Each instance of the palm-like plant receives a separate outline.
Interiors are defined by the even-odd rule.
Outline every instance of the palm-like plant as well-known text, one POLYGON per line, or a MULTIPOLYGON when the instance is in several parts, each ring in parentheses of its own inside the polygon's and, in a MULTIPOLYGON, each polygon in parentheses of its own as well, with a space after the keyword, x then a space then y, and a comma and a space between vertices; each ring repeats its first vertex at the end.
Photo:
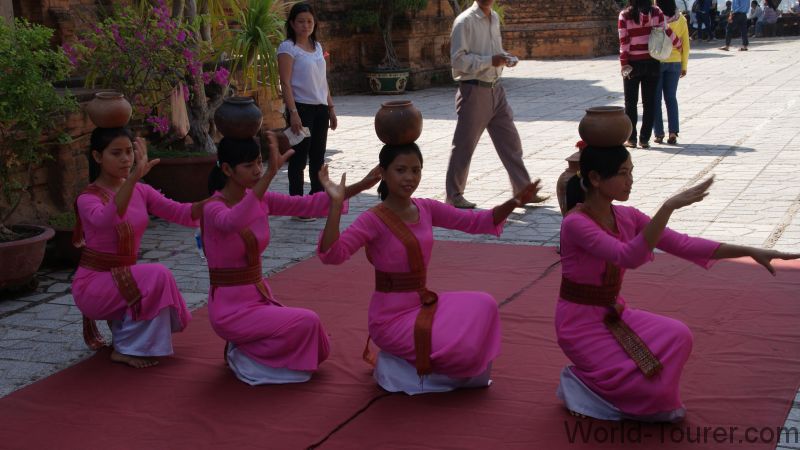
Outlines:
POLYGON ((236 5, 235 12, 235 19, 237 26, 228 30, 230 35, 224 46, 233 58, 232 72, 236 73, 237 69, 241 69, 244 88, 253 88, 260 84, 270 86, 275 94, 279 85, 276 52, 277 45, 285 39, 284 30, 287 3, 280 0, 244 0, 242 6, 236 5))

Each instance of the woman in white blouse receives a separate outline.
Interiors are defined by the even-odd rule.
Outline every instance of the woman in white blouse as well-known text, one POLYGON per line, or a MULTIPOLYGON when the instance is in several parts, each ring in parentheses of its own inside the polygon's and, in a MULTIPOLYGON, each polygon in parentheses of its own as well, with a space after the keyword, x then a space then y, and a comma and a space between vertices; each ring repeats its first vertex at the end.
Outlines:
MULTIPOLYGON (((311 135, 293 147, 295 151, 289 162, 289 194, 303 196, 304 169, 308 163, 311 187, 310 194, 325 190, 319 182, 318 174, 323 165, 326 148, 328 128, 335 130, 337 126, 337 119, 332 98, 329 91, 326 75, 326 63, 322 47, 316 38, 316 18, 311 6, 306 3, 297 3, 291 9, 286 22, 287 39, 278 46, 278 63, 282 90, 291 129, 295 134, 300 133, 303 127, 307 127, 311 135)), ((298 220, 314 220, 313 218, 297 217, 298 220)))

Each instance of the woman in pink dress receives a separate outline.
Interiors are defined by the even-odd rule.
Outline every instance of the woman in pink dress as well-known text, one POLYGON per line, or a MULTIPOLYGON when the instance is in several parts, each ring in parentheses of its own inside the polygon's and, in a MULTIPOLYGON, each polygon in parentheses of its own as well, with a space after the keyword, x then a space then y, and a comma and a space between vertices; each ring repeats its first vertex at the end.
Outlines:
POLYGON ((151 214, 184 226, 197 226, 200 209, 190 204, 178 203, 167 199, 148 185, 137 183, 159 160, 148 161, 145 142, 140 138, 135 139, 128 128, 96 128, 91 135, 90 176, 92 182, 76 199, 77 223, 73 241, 78 245, 85 240, 81 261, 73 279, 72 292, 76 304, 84 316, 84 336, 89 346, 95 349, 105 345, 94 324, 94 320, 108 320, 113 336, 112 360, 138 368, 155 365, 159 361, 155 357, 173 354, 171 332, 184 330, 191 317, 170 270, 159 264, 137 264, 137 253, 151 214))
MULTIPOLYGON (((328 338, 316 313, 308 309, 282 306, 275 298, 261 272, 261 256, 270 242, 269 216, 291 216, 324 217, 331 201, 324 191, 308 196, 293 196, 267 191, 268 185, 294 150, 280 156, 274 134, 270 134, 270 158, 268 170, 263 170, 260 147, 254 139, 222 139, 218 145, 218 164, 209 177, 209 191, 213 194, 204 207, 202 223, 204 251, 208 262, 211 285, 209 296, 209 318, 214 331, 226 341, 225 355, 228 365, 240 380, 252 385, 306 382, 330 352, 328 338)), ((347 189, 349 197, 378 183, 377 170, 373 170, 364 180, 347 189)))
POLYGON ((411 197, 421 181, 422 155, 415 144, 397 146, 385 145, 379 156, 382 181, 378 191, 383 202, 363 214, 340 236, 339 227, 344 191, 344 175, 339 186, 326 177, 320 178, 333 201, 319 247, 319 256, 325 264, 341 264, 365 245, 368 258, 375 268, 376 288, 369 307, 368 320, 369 336, 381 350, 376 358, 366 358, 375 365, 374 376, 379 385, 388 391, 412 394, 447 391, 461 387, 488 387, 491 364, 500 352, 500 328, 497 305, 493 297, 483 292, 430 292, 425 285, 426 272, 433 245, 433 226, 468 232, 500 235, 505 219, 515 208, 531 201, 538 190, 538 182, 532 183, 510 200, 490 210, 476 212, 458 209, 434 200, 411 197))
POLYGON ((633 164, 625 147, 599 148, 588 146, 581 153, 579 174, 570 180, 567 190, 567 207, 571 210, 564 219, 561 229, 562 282, 555 317, 555 326, 559 344, 573 365, 563 369, 557 393, 572 413, 605 420, 680 421, 686 414, 679 395, 679 382, 683 367, 691 352, 692 334, 686 325, 676 320, 627 306, 619 292, 625 270, 635 268, 653 259, 653 249, 656 248, 708 268, 718 259, 749 256, 775 275, 771 259, 795 259, 800 255, 719 243, 678 233, 666 227, 669 217, 675 210, 702 200, 713 181, 709 179, 668 199, 652 218, 632 207, 613 205, 612 201, 626 201, 631 193, 633 164))

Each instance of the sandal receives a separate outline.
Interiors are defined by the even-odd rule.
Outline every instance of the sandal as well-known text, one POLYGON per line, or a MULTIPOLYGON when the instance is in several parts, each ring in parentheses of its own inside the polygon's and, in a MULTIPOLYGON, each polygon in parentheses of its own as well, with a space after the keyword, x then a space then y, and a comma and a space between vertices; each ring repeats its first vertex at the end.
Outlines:
POLYGON ((748 48, 746 47, 742 47, 737 50, 739 51, 748 51, 748 48))
POLYGON ((663 143, 664 137, 665 136, 656 136, 654 139, 654 143, 661 144, 663 143))
POLYGON ((668 137, 667 143, 671 145, 677 144, 677 134, 670 134, 669 139, 668 137))
POLYGON ((639 147, 643 149, 649 149, 650 147, 649 143, 646 141, 642 141, 639 143, 639 147))
POLYGON ((631 148, 636 148, 637 146, 637 145, 636 141, 628 140, 624 143, 625 148, 626 147, 631 148))

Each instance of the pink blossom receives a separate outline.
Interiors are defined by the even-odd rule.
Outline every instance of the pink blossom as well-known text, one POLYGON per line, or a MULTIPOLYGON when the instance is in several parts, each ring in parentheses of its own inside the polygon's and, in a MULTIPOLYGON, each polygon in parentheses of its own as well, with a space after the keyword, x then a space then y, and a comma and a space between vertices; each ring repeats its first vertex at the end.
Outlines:
POLYGON ((201 64, 199 63, 192 62, 187 65, 187 70, 190 74, 191 76, 196 77, 200 75, 201 69, 201 64))
POLYGON ((181 84, 182 88, 183 97, 185 101, 189 101, 190 97, 190 93, 189 89, 186 85, 182 85, 181 84))
POLYGON ((150 123, 153 127, 154 131, 161 134, 165 134, 169 132, 170 128, 169 120, 164 117, 155 116, 151 116, 146 119, 146 122, 150 123))
POLYGON ((177 37, 177 41, 180 42, 184 42, 186 38, 186 32, 183 30, 182 30, 178 33, 177 37))
POLYGON ((221 67, 214 73, 214 81, 218 84, 224 86, 228 84, 229 72, 225 67, 221 67))
POLYGON ((203 74, 202 72, 202 79, 204 84, 208 84, 211 82, 214 75, 212 73, 208 72, 204 72, 203 74))

